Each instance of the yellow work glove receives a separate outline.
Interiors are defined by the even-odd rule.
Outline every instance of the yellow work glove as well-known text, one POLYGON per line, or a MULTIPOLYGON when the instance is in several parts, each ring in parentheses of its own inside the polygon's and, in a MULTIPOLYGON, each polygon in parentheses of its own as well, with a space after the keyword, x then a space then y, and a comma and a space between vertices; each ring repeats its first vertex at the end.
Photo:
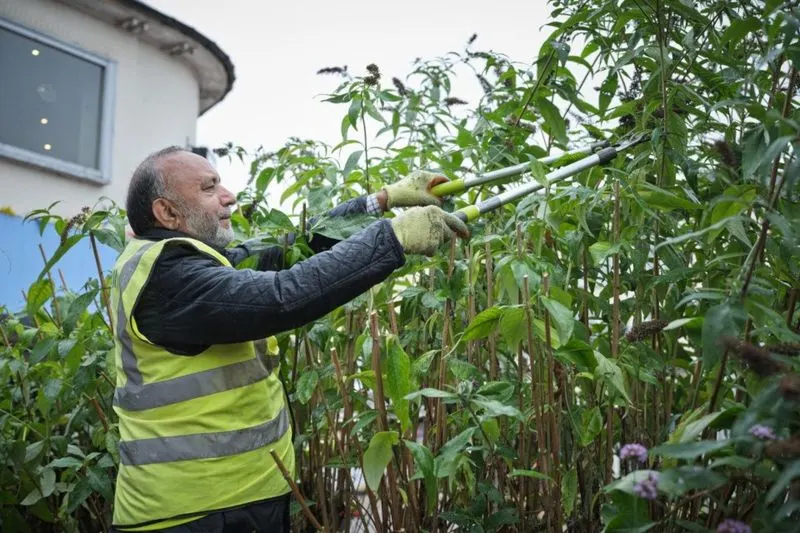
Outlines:
POLYGON ((438 185, 449 181, 445 176, 426 171, 415 171, 393 184, 387 185, 384 189, 387 195, 387 208, 400 207, 424 206, 431 205, 441 205, 442 200, 430 192, 432 188, 438 185))
POLYGON ((391 224, 398 239, 407 254, 420 254, 432 257, 441 244, 452 239, 454 234, 466 239, 469 235, 469 231, 465 223, 455 216, 435 206, 427 206, 425 207, 413 207, 391 220, 391 224))

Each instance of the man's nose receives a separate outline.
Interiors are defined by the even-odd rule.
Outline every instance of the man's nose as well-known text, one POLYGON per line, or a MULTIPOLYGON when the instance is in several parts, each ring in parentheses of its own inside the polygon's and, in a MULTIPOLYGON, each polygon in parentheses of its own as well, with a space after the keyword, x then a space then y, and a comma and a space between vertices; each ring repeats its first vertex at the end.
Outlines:
POLYGON ((220 186, 222 191, 220 197, 220 201, 222 205, 227 207, 236 203, 236 199, 234 194, 226 188, 224 186, 220 186))

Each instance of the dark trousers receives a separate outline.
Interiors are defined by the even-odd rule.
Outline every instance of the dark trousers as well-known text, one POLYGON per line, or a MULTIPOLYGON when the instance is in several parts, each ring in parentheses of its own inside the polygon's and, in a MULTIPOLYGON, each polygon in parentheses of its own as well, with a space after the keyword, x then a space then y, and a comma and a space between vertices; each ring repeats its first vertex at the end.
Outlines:
MULTIPOLYGON (((215 512, 197 520, 165 529, 146 533, 290 533, 290 495, 279 497, 232 510, 215 512)), ((112 528, 110 533, 125 533, 119 530, 112 528)))

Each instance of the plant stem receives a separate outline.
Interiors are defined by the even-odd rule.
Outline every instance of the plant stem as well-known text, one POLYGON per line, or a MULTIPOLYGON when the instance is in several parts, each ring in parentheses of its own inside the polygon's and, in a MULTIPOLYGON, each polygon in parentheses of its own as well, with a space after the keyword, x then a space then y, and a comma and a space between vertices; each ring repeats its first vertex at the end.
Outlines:
MULTIPOLYGON (((370 329, 372 340, 372 360, 376 383, 375 397, 375 401, 379 414, 379 427, 381 431, 389 431, 389 426, 384 393, 381 362, 381 338, 379 334, 377 313, 373 312, 370 316, 370 329)), ((395 471, 391 462, 387 467, 387 477, 389 489, 389 499, 391 507, 391 517, 393 526, 397 528, 401 522, 400 517, 398 498, 399 494, 397 487, 395 471)))
POLYGON ((270 450, 270 454, 290 487, 296 500, 301 507, 304 514, 314 528, 324 533, 326 531, 320 524, 314 515, 310 510, 306 502, 294 480, 277 454, 274 450, 270 450))
MULTIPOLYGON (((493 260, 491 247, 489 242, 485 242, 485 263, 487 290, 487 300, 486 309, 493 307, 493 260)), ((490 380, 496 380, 498 373, 498 364, 496 350, 496 339, 494 334, 490 334, 489 339, 490 371, 490 380)))

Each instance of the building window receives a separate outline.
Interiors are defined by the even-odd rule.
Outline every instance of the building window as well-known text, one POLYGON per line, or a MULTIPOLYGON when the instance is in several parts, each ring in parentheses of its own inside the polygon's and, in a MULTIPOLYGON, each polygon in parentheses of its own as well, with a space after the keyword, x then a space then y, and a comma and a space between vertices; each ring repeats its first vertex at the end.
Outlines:
POLYGON ((106 184, 110 179, 110 169, 114 84, 114 63, 0 18, 0 156, 54 171, 58 173, 106 184))

